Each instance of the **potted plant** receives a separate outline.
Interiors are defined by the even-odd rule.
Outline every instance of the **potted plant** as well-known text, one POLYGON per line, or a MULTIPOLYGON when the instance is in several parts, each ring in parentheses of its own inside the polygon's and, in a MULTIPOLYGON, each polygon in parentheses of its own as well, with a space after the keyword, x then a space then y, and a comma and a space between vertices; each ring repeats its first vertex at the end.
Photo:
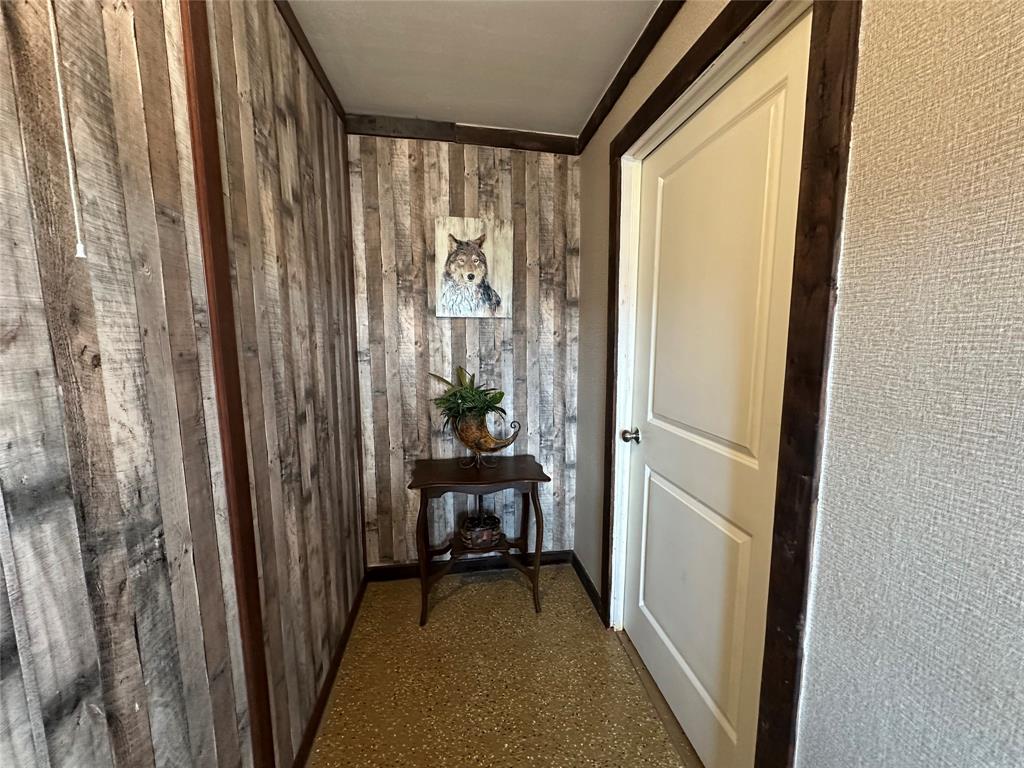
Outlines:
MULTIPOLYGON (((485 458, 484 454, 496 452, 512 444, 519 435, 520 425, 516 420, 510 423, 512 434, 502 439, 492 436, 487 421, 489 414, 497 414, 503 422, 507 415, 501 404, 505 392, 492 388, 477 386, 474 374, 470 374, 462 367, 457 367, 453 382, 435 374, 430 374, 447 386, 446 392, 433 400, 443 416, 445 428, 451 428, 460 441, 472 452, 473 457, 462 464, 466 468, 495 466, 485 458)), ((497 544, 501 538, 501 522, 495 515, 484 515, 478 501, 477 515, 465 517, 460 526, 462 543, 469 548, 485 548, 497 544)))
POLYGON ((444 419, 444 428, 451 428, 460 441, 473 453, 473 464, 478 467, 488 465, 483 455, 504 449, 515 441, 520 431, 520 424, 516 420, 510 423, 512 434, 504 438, 498 438, 491 434, 487 421, 488 414, 498 414, 503 422, 507 415, 501 404, 505 392, 492 388, 477 386, 474 376, 460 366, 455 371, 455 383, 435 374, 430 374, 447 386, 447 390, 433 401, 439 408, 444 419))

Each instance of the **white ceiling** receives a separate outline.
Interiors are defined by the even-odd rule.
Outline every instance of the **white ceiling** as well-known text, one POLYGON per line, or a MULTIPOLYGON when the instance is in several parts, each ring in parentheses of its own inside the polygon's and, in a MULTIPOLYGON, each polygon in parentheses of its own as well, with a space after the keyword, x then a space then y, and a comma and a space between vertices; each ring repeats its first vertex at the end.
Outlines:
POLYGON ((496 127, 577 135, 656 8, 658 0, 343 0, 293 0, 292 7, 347 112, 428 119, 496 127))

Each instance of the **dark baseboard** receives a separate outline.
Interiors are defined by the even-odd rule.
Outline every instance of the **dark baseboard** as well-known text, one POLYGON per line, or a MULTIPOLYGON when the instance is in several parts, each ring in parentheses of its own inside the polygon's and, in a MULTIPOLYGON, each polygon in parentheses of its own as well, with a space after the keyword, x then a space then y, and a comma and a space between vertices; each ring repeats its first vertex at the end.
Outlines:
POLYGON ((599 616, 603 616, 602 612, 600 595, 574 550, 572 553, 571 562, 578 577, 599 616))
MULTIPOLYGON (((415 578, 419 578, 419 566, 415 563, 404 563, 373 566, 367 569, 366 581, 376 582, 415 578)), ((495 570, 504 570, 512 567, 502 555, 490 555, 477 558, 460 560, 452 566, 450 573, 462 573, 495 570)), ((541 565, 566 564, 571 563, 573 558, 573 552, 569 550, 541 552, 541 565)))
POLYGON ((368 579, 364 574, 336 649, 331 661, 327 676, 319 693, 293 762, 293 768, 303 768, 307 762, 334 686, 342 658, 356 621, 366 589, 368 579))

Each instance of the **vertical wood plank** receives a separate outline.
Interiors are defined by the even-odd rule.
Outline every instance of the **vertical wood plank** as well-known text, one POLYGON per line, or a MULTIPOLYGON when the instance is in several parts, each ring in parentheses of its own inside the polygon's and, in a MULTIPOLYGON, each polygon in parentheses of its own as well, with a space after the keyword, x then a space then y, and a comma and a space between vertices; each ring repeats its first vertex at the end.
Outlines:
MULTIPOLYGON (((108 65, 117 72, 117 63, 109 61, 100 6, 62 3, 55 8, 67 116, 72 125, 90 125, 89 132, 72 131, 71 140, 81 203, 82 231, 90 261, 100 349, 104 364, 108 413, 118 414, 111 424, 113 456, 122 508, 122 528, 128 556, 128 575, 134 606, 133 628, 144 680, 152 751, 157 762, 190 760, 181 673, 174 634, 169 582, 165 558, 153 434, 153 415, 173 405, 166 389, 149 390, 146 374, 145 355, 159 355, 162 339, 141 332, 151 327, 161 334, 165 318, 152 316, 139 302, 163 304, 147 279, 155 249, 153 233, 147 226, 146 181, 130 174, 123 188, 121 170, 145 159, 144 129, 130 97, 113 105, 108 65), (136 195, 134 209, 126 210, 126 192, 136 195), (134 138, 117 143, 118 126, 134 138), (133 270, 142 273, 143 281, 136 281, 133 270)), ((130 42, 126 55, 132 70, 137 66, 130 42)))
MULTIPOLYGON (((309 210, 312 194, 304 193, 311 188, 311 174, 308 164, 308 140, 305 117, 308 104, 306 81, 302 76, 303 58, 290 55, 291 36, 284 34, 282 40, 282 59, 291 62, 286 71, 290 78, 290 102, 284 93, 277 93, 278 105, 284 107, 285 121, 284 144, 279 131, 279 158, 282 164, 282 192, 286 224, 291 216, 293 248, 289 262, 289 280, 296 359, 296 392, 301 401, 299 413, 300 441, 300 458, 302 465, 302 550, 309 610, 312 678, 311 694, 315 702, 327 655, 322 557, 322 538, 319 512, 322 502, 319 480, 322 474, 321 454, 318 449, 317 426, 321 417, 317 378, 315 330, 311 321, 318 298, 318 289, 314 288, 315 245, 311 236, 313 225, 309 210)), ((283 26, 279 17, 275 16, 279 27, 283 26)))
MULTIPOLYGON (((452 319, 436 317, 436 272, 438 259, 446 259, 447 253, 435 253, 437 219, 449 215, 449 145, 436 142, 422 142, 424 157, 424 221, 426 297, 426 309, 429 340, 429 371, 448 379, 452 374, 452 319)), ((445 428, 439 412, 431 401, 428 408, 431 438, 431 456, 440 458, 453 456, 452 436, 445 428)), ((444 541, 453 528, 454 504, 451 494, 433 503, 444 509, 433 512, 431 519, 434 526, 431 532, 433 542, 444 541)), ((443 386, 431 378, 427 381, 429 397, 433 399, 441 393, 443 386)))
POLYGON ((393 161, 390 139, 377 139, 377 155, 382 275, 382 314, 387 402, 395 405, 389 410, 388 431, 390 466, 390 495, 392 511, 392 532, 395 558, 403 562, 411 557, 413 540, 406 535, 408 530, 405 485, 405 448, 403 440, 405 427, 403 419, 400 343, 401 333, 398 317, 397 257, 397 235, 393 161))
POLYGON ((553 186, 551 202, 553 231, 552 236, 551 285, 552 290, 551 329, 553 371, 551 397, 551 424, 549 462, 552 471, 551 496, 552 526, 551 524, 551 548, 562 548, 565 542, 566 517, 564 499, 566 485, 565 442, 564 432, 565 422, 566 370, 567 359, 564 332, 566 293, 566 269, 567 233, 566 210, 568 188, 567 155, 555 155, 554 160, 553 186))
POLYGON ((268 672, 273 708, 275 756, 279 764, 291 763, 289 688, 287 659, 282 630, 278 537, 274 519, 283 514, 277 443, 276 412, 270 371, 264 371, 263 362, 272 359, 268 325, 262 316, 267 309, 255 134, 253 85, 250 75, 249 44, 249 18, 241 2, 212 5, 218 70, 221 74, 220 90, 224 164, 232 237, 231 246, 238 300, 239 345, 246 398, 247 433, 260 558, 261 601, 264 611, 268 672))
MULTIPOLYGON (((316 375, 318 402, 317 443, 322 459, 320 482, 322 504, 319 513, 322 529, 323 553, 322 558, 324 601, 326 610, 324 643, 327 659, 331 658, 338 619, 340 597, 337 582, 337 554, 344 547, 336 529, 337 517, 340 511, 339 484, 339 458, 335 450, 338 400, 334 385, 335 363, 334 359, 336 323, 334 317, 334 295, 336 279, 330 268, 332 248, 327 196, 333 170, 326 167, 327 149, 324 143, 324 110, 322 94, 311 72, 306 71, 309 95, 307 135, 310 143, 310 163, 315 193, 310 205, 316 249, 310 254, 314 257, 315 311, 311 315, 317 352, 316 375)), ((331 198, 332 206, 337 200, 336 194, 331 198)), ((325 675, 328 665, 324 664, 325 675)))
POLYGON ((135 644, 132 596, 116 481, 116 470, 104 389, 104 374, 88 263, 75 257, 76 236, 60 119, 61 109, 53 76, 53 57, 49 27, 49 5, 2 5, 13 67, 16 99, 21 123, 42 294, 58 377, 65 384, 63 392, 65 428, 73 438, 67 442, 72 484, 80 517, 81 535, 87 555, 85 564, 100 661, 100 676, 106 713, 114 726, 108 731, 114 765, 153 765, 153 752, 140 659, 135 644))
MULTIPOLYGON (((409 294, 408 298, 415 334, 410 366, 415 382, 416 398, 412 416, 416 421, 417 444, 410 452, 413 459, 430 457, 432 444, 430 414, 434 407, 430 400, 430 344, 427 331, 428 317, 427 287, 434 282, 434 272, 426 269, 427 252, 433 250, 434 226, 427 215, 425 158, 427 150, 422 142, 410 141, 407 149, 409 161, 409 204, 411 248, 410 271, 408 278, 409 294)), ((431 516, 434 524, 440 516, 435 514, 431 516)), ((415 516, 410 514, 410 519, 415 524, 415 516)), ((407 466, 410 458, 407 453, 407 466)))
POLYGON ((417 306, 417 289, 422 283, 422 254, 418 257, 414 256, 414 249, 423 250, 414 244, 423 242, 415 233, 413 221, 413 177, 419 164, 412 155, 410 143, 407 139, 394 139, 390 141, 392 185, 394 200, 394 227, 395 279, 397 286, 396 314, 397 318, 398 379, 401 389, 401 440, 403 445, 400 499, 394 506, 401 505, 405 528, 403 532, 404 541, 408 542, 407 558, 415 551, 416 533, 416 518, 419 506, 418 494, 406 487, 413 474, 413 463, 424 456, 424 436, 420 432, 420 407, 419 390, 420 382, 418 320, 424 314, 417 306))
POLYGON ((27 686, 18 647, 20 634, 22 647, 30 644, 26 623, 20 606, 17 614, 12 612, 10 595, 20 601, 20 589, 16 584, 9 588, 4 573, 5 563, 13 571, 13 552, 2 493, 0 493, 0 648, 5 649, 3 674, 0 678, 0 759, 3 765, 13 768, 26 768, 50 765, 39 695, 33 667, 27 666, 27 686))
MULTIPOLYGON (((459 217, 467 216, 466 207, 466 161, 465 146, 456 144, 448 144, 449 176, 449 211, 451 216, 459 217)), ((471 370, 468 354, 467 329, 469 322, 463 318, 451 318, 449 322, 451 338, 451 375, 455 368, 461 366, 471 370)), ((449 494, 452 498, 452 519, 453 531, 468 508, 466 498, 461 495, 449 494)), ((466 452, 448 431, 448 440, 453 456, 464 456, 466 452)), ((448 258, 446 254, 439 254, 438 258, 448 258)))
MULTIPOLYGON (((158 394, 161 399, 170 397, 175 421, 161 426, 161 420, 154 420, 154 446, 169 455, 158 464, 162 513, 181 668, 184 681, 192 759, 195 765, 211 765, 216 760, 212 708, 199 604, 196 571, 192 556, 192 529, 187 508, 191 502, 185 473, 183 436, 189 428, 182 423, 177 397, 188 397, 187 372, 179 366, 183 350, 192 348, 181 336, 181 330, 192 318, 180 315, 181 307, 165 298, 183 295, 187 284, 184 240, 177 151, 171 111, 169 77, 161 6, 154 3, 133 4, 134 24, 121 20, 119 32, 126 46, 135 37, 145 126, 142 130, 148 137, 148 156, 139 168, 148 173, 155 218, 158 250, 147 263, 153 267, 151 281, 160 283, 160 303, 164 316, 155 320, 167 323, 167 362, 155 357, 152 362, 154 387, 170 385, 168 392, 158 394), (160 466, 169 477, 161 479, 160 466)), ((108 56, 116 49, 108 43, 108 56)), ((192 411, 184 410, 186 420, 192 411)), ((104 12, 109 19, 113 10, 104 12)), ((137 274, 137 282, 145 276, 137 274)))
POLYGON ((513 351, 512 365, 514 380, 514 400, 517 411, 516 418, 522 423, 523 435, 513 446, 516 454, 529 453, 529 434, 531 418, 527 393, 528 389, 527 358, 528 311, 527 286, 529 282, 527 260, 527 228, 526 153, 515 149, 512 153, 512 172, 513 270, 513 306, 512 329, 513 351))
POLYGON ((385 357, 383 261, 382 257, 382 221, 378 200, 379 188, 377 142, 373 137, 361 137, 360 149, 362 176, 363 219, 368 307, 368 338, 371 365, 370 378, 372 406, 372 428, 374 435, 374 453, 376 460, 376 530, 378 545, 378 561, 383 562, 394 562, 396 551, 392 521, 394 515, 392 493, 392 461, 388 403, 389 398, 385 357))
POLYGON ((363 427, 361 441, 364 458, 363 494, 362 499, 367 562, 375 564, 381 562, 377 520, 378 493, 375 446, 375 424, 373 420, 374 398, 373 400, 369 314, 370 299, 367 275, 368 270, 367 253, 369 242, 364 226, 363 175, 360 137, 352 135, 349 139, 349 170, 352 230, 357 356, 360 416, 363 427))
POLYGON ((540 387, 541 372, 539 363, 541 330, 540 297, 541 201, 540 182, 540 156, 535 153, 528 153, 526 160, 525 178, 526 182, 526 337, 525 341, 527 394, 529 421, 527 425, 527 444, 530 454, 543 461, 540 449, 540 438, 543 428, 541 408, 540 387))
POLYGON ((287 745, 283 733, 279 738, 279 753, 293 754, 302 737, 303 717, 303 685, 308 667, 304 661, 305 636, 301 613, 297 544, 295 534, 296 482, 295 403, 286 356, 284 322, 286 314, 282 301, 278 253, 283 249, 283 236, 277 219, 281 209, 272 75, 273 64, 268 31, 269 8, 264 4, 244 4, 253 122, 255 185, 259 200, 260 245, 264 259, 254 267, 254 297, 260 307, 260 346, 264 356, 263 370, 265 379, 270 381, 263 394, 265 412, 268 416, 267 435, 273 510, 273 534, 279 546, 277 561, 279 588, 289 596, 280 602, 280 619, 283 638, 285 677, 289 711, 287 745))
POLYGON ((570 550, 574 545, 576 497, 577 431, 579 321, 580 220, 580 171, 578 158, 571 156, 568 160, 568 177, 565 218, 566 222, 566 240, 564 260, 565 278, 564 342, 563 347, 565 379, 564 448, 565 453, 563 487, 563 545, 570 550))
MULTIPOLYGON (((18 119, 8 35, 15 32, 10 7, 0 7, 4 25, 0 33, 0 132, 9 139, 0 145, 0 271, 7 278, 0 283, 0 579, 0 640, 4 661, 0 684, 0 720, 3 764, 12 766, 109 765, 111 760, 100 681, 98 653, 81 553, 67 448, 63 439, 64 425, 36 252, 47 240, 34 241, 30 193, 18 119), (44 712, 61 712, 44 718, 44 712)), ((47 92, 37 93, 44 116, 47 92)))
POLYGON ((226 503, 220 433, 213 374, 213 357, 205 275, 199 227, 185 69, 180 6, 175 0, 163 0, 163 8, 172 118, 178 158, 177 191, 168 183, 166 194, 174 227, 167 227, 167 238, 175 257, 172 263, 165 252, 167 305, 175 310, 169 317, 176 363, 176 385, 183 443, 196 568, 213 707, 217 760, 234 764, 241 756, 237 727, 238 709, 245 697, 235 582, 226 503))
MULTIPOLYGON (((508 421, 517 419, 518 404, 515 396, 513 326, 515 321, 510 317, 494 321, 494 342, 497 358, 496 373, 500 378, 500 384, 495 385, 506 393, 505 407, 509 415, 508 421)), ((501 220, 513 222, 512 201, 512 150, 502 148, 495 151, 497 180, 496 195, 496 217, 501 220)), ((503 520, 508 530, 517 531, 517 511, 519 499, 514 491, 508 490, 500 494, 503 520)), ((517 277, 515 273, 515 234, 513 230, 512 252, 505 256, 512 261, 514 287, 517 277)), ((512 314, 514 311, 515 288, 512 294, 503 300, 513 302, 512 314)), ((515 447, 511 447, 502 452, 510 455, 515 452, 515 447)))
MULTIPOLYGON (((463 215, 468 218, 475 218, 480 216, 479 173, 479 148, 472 145, 464 145, 463 149, 464 155, 464 180, 465 194, 463 215)), ((476 319, 465 319, 466 348, 465 367, 472 373, 479 374, 480 366, 480 321, 476 319)))
MULTIPOLYGON (((467 319, 467 334, 472 327, 476 334, 477 363, 475 368, 469 369, 477 374, 478 381, 485 386, 500 388, 500 373, 498 355, 501 349, 495 346, 495 328, 498 321, 492 318, 467 319)), ((476 151, 476 215, 486 222, 495 220, 497 216, 497 171, 494 147, 478 147, 476 151)), ((484 250, 493 252, 494 244, 485 243, 484 250)), ((468 202, 473 195, 467 195, 468 202)), ((467 335, 467 346, 469 346, 469 336, 467 335)))
POLYGON ((312 466, 314 462, 311 428, 312 418, 311 393, 307 384, 308 335, 306 322, 301 222, 297 212, 300 193, 297 162, 293 72, 294 61, 289 48, 289 34, 274 8, 266 8, 267 35, 272 63, 273 113, 277 146, 276 164, 279 207, 273 213, 279 220, 278 276, 281 302, 281 326, 284 355, 284 376, 292 404, 294 445, 290 471, 292 502, 287 523, 291 559, 289 564, 298 608, 297 655, 301 681, 300 696, 303 711, 308 711, 316 696, 315 643, 318 636, 310 593, 307 522, 313 501, 312 466))
MULTIPOLYGON (((556 473, 554 449, 555 435, 554 381, 556 357, 555 320, 556 300, 554 252, 554 213, 552 205, 554 194, 555 156, 544 153, 539 160, 538 192, 541 203, 539 213, 539 292, 538 343, 537 348, 539 379, 538 408, 540 433, 539 438, 540 460, 543 465, 556 473)), ((557 481, 552 474, 552 483, 544 484, 539 492, 545 517, 544 534, 544 548, 550 548, 554 539, 555 529, 552 518, 556 513, 553 487, 557 481)))
POLYGON ((343 121, 333 121, 332 147, 335 159, 334 164, 339 170, 338 186, 341 203, 341 214, 338 221, 341 249, 339 268, 341 278, 339 286, 343 296, 341 316, 344 344, 344 357, 339 363, 339 379, 343 382, 345 409, 345 431, 342 443, 347 453, 346 469, 349 480, 348 508, 345 521, 349 557, 346 568, 349 587, 346 614, 354 608, 365 570, 366 556, 363 535, 362 511, 363 471, 366 462, 358 448, 361 427, 356 338, 355 287, 354 281, 352 220, 354 204, 347 178, 349 163, 348 143, 343 121))

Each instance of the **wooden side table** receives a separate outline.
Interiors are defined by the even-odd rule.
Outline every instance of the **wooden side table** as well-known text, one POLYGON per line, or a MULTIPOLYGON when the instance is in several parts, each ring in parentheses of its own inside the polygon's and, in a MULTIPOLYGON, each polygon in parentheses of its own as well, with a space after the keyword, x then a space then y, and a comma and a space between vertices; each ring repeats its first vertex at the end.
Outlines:
POLYGON ((456 561, 472 554, 500 552, 513 567, 523 572, 532 582, 535 611, 541 612, 539 584, 543 530, 543 517, 538 494, 538 483, 551 481, 532 455, 494 456, 495 467, 461 467, 459 459, 416 460, 409 489, 420 491, 420 503, 417 521, 417 548, 421 587, 420 627, 427 622, 429 592, 434 584, 449 571, 456 561), (476 496, 479 504, 483 496, 508 489, 521 493, 522 509, 519 537, 509 539, 503 532, 496 543, 487 547, 473 548, 463 543, 456 530, 448 543, 438 548, 431 548, 428 526, 429 501, 449 493, 462 493, 476 496), (528 563, 528 515, 532 502, 536 522, 535 543, 532 568, 528 563), (451 552, 451 558, 431 574, 432 558, 451 552), (513 557, 510 550, 518 550, 518 557, 513 557))

